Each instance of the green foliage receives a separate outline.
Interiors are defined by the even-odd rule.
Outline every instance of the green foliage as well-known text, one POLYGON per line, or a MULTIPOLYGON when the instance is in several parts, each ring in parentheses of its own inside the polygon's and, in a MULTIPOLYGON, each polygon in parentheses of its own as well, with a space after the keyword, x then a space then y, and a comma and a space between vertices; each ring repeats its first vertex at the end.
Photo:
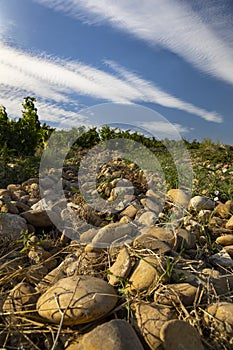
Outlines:
POLYGON ((8 149, 14 152, 14 155, 19 156, 21 155, 26 156, 32 156, 38 148, 42 148, 47 141, 50 135, 53 130, 45 124, 41 125, 37 112, 37 108, 35 106, 36 99, 28 96, 24 98, 22 113, 22 117, 17 120, 9 120, 7 114, 5 107, 0 106, 0 147, 3 147, 5 143, 8 149))

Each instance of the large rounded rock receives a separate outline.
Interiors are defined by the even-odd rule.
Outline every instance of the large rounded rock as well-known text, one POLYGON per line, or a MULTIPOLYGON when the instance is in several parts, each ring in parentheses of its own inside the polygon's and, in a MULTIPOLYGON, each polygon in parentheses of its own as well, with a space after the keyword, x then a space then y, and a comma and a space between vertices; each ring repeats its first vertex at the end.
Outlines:
POLYGON ((138 338, 135 332, 130 324, 123 320, 116 319, 109 322, 103 324, 95 328, 91 331, 85 334, 81 340, 81 342, 75 342, 66 348, 68 350, 107 350, 105 349, 114 350, 143 350, 143 347, 138 338))
POLYGON ((26 220, 18 215, 14 214, 6 213, 4 213, 0 215, 0 237, 5 238, 3 239, 15 240, 19 239, 21 233, 27 231, 27 227, 26 220))
POLYGON ((163 342, 163 346, 164 350, 184 349, 187 350, 205 350, 203 345, 199 334, 193 326, 184 321, 180 320, 171 320, 164 323, 160 331, 160 337, 163 342))
POLYGON ((155 304, 148 304, 140 302, 134 306, 135 310, 135 314, 137 322, 137 325, 142 335, 147 343, 151 349, 158 349, 161 344, 160 334, 160 330, 164 323, 169 320, 176 318, 175 313, 173 309, 163 305, 155 304))
POLYGON ((215 304, 209 305, 207 309, 207 313, 204 314, 204 318, 207 323, 215 324, 216 327, 229 335, 233 336, 233 303, 225 302, 220 302, 215 304))
POLYGON ((60 323, 63 314, 64 314, 63 323, 65 325, 72 325, 86 323, 97 319, 107 314, 115 305, 117 301, 117 297, 113 288, 108 283, 101 279, 89 276, 77 276, 73 277, 69 277, 61 279, 53 286, 46 291, 39 299, 37 303, 37 309, 40 316, 54 323, 60 323))

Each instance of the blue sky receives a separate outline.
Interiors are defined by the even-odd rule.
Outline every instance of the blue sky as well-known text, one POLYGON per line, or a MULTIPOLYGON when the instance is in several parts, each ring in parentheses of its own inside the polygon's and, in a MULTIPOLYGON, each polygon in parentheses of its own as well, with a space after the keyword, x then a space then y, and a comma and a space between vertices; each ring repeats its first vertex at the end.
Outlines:
POLYGON ((28 95, 37 97, 38 111, 41 119, 51 125, 59 126, 70 120, 75 125, 94 125, 102 122, 93 117, 94 113, 82 113, 83 109, 97 105, 114 103, 126 105, 124 117, 116 116, 115 109, 104 107, 102 112, 108 115, 103 118, 103 122, 118 123, 123 122, 143 127, 161 137, 175 135, 166 135, 169 123, 173 124, 179 134, 188 140, 208 138, 232 145, 233 123, 233 6, 232 0, 91 0, 0 0, 0 103, 6 107, 10 117, 19 117, 23 98, 28 95), (155 117, 149 113, 138 113, 136 119, 126 112, 131 103, 150 108, 155 113, 155 117), (156 112, 163 116, 165 120, 156 117, 156 112))

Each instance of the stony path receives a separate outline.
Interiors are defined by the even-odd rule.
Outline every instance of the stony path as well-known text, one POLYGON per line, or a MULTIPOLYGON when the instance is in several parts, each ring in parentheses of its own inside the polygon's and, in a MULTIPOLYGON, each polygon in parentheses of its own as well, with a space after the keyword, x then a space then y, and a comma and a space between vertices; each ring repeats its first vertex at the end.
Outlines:
POLYGON ((64 167, 63 178, 64 197, 59 200, 55 197, 58 176, 56 170, 52 169, 47 177, 42 178, 40 185, 50 202, 45 203, 41 198, 38 178, 33 178, 19 185, 11 184, 5 189, 0 189, 0 225, 1 255, 0 259, 1 319, 0 345, 2 349, 46 349, 113 350, 162 349, 166 350, 183 349, 233 349, 233 305, 232 301, 233 279, 233 202, 220 203, 202 195, 190 199, 183 190, 173 189, 161 196, 159 184, 154 191, 148 188, 144 174, 132 164, 128 164, 118 159, 100 168, 96 189, 91 183, 87 183, 86 194, 98 192, 103 200, 110 204, 120 198, 115 211, 92 209, 85 201, 78 189, 77 168, 70 166, 64 167), (134 187, 133 194, 129 188, 129 180, 134 187))

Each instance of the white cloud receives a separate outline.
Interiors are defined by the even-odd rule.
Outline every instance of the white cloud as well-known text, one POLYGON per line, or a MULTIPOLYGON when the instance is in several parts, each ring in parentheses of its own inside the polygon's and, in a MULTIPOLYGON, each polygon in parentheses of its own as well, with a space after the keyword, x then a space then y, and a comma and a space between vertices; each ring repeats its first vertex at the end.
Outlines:
POLYGON ((76 61, 68 61, 42 55, 35 55, 24 52, 0 43, 0 103, 6 106, 9 114, 15 116, 19 115, 18 111, 22 102, 18 99, 28 95, 36 96, 39 100, 40 114, 43 120, 52 121, 57 121, 65 116, 72 118, 76 116, 73 106, 77 110, 81 108, 73 96, 87 95, 95 99, 105 100, 118 103, 149 102, 159 104, 166 107, 179 109, 198 116, 208 121, 221 122, 223 118, 214 112, 210 112, 183 101, 163 91, 154 84, 139 77, 113 62, 107 62, 110 67, 114 70, 113 74, 95 68, 76 61), (72 105, 71 111, 67 111, 66 105, 72 105), (16 101, 18 105, 16 108, 16 101))
POLYGON ((213 2, 209 0, 204 2, 204 6, 199 6, 199 10, 194 11, 191 6, 192 2, 175 0, 148 0, 144 1, 138 0, 68 0, 64 1, 58 0, 34 0, 37 2, 64 13, 77 18, 81 18, 91 24, 95 24, 106 22, 119 29, 128 32, 152 45, 159 45, 175 53, 202 71, 227 82, 233 84, 233 49, 229 40, 223 40, 232 36, 232 25, 223 25, 224 19, 231 21, 232 17, 227 17, 227 8, 218 13, 218 25, 214 26, 212 16, 217 14, 213 7, 213 2), (206 9, 212 6, 212 10, 208 12, 206 9), (219 18, 223 14, 224 18, 219 18))
POLYGON ((141 127, 153 134, 156 138, 162 140, 166 138, 177 140, 181 140, 182 136, 180 136, 188 133, 193 130, 176 123, 172 124, 171 124, 166 121, 151 121, 146 122, 137 122, 136 124, 141 127))

